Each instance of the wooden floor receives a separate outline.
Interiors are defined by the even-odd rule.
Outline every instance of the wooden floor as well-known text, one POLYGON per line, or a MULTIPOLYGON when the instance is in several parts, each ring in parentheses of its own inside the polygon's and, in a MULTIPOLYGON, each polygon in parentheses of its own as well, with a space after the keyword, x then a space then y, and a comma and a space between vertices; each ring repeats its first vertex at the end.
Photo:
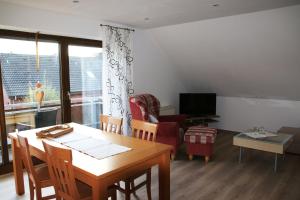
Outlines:
MULTIPOLYGON (((274 155, 257 151, 247 150, 244 154, 243 161, 240 165, 238 162, 238 148, 232 145, 232 140, 233 134, 229 133, 222 133, 218 135, 215 147, 215 153, 213 159, 205 166, 203 158, 197 157, 192 161, 188 160, 183 146, 176 160, 171 163, 171 200, 232 200, 236 199, 241 200, 256 199, 277 200, 300 200, 300 156, 292 155, 286 155, 284 159, 280 157, 278 172, 274 173, 273 169, 274 159, 274 155)), ((0 199, 5 199, 9 200, 18 199, 29 199, 28 188, 26 184, 26 195, 19 197, 15 194, 13 178, 11 174, 0 178, 0 199)), ((158 191, 157 168, 153 168, 152 187, 152 196, 154 200, 158 199, 158 191)), ((146 191, 143 187, 137 194, 138 198, 132 197, 132 199, 146 199, 146 191)), ((118 194, 118 199, 124 199, 124 195, 118 194)), ((52 192, 47 190, 46 193, 52 192)))

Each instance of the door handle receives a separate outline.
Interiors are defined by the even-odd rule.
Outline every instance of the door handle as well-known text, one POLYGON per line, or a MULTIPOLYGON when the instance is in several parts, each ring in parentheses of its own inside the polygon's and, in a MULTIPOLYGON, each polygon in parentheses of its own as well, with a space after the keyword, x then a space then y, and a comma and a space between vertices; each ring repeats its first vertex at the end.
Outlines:
POLYGON ((68 90, 67 95, 69 100, 71 100, 71 94, 68 90))

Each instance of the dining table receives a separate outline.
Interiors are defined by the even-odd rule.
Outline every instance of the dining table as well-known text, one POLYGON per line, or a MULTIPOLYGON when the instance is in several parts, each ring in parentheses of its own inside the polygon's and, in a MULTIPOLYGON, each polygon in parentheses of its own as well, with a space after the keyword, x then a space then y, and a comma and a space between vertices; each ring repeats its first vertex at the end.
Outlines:
MULTIPOLYGON (((77 179, 91 186, 92 190, 92 199, 97 200, 102 200, 107 199, 107 191, 108 187, 122 180, 124 180, 134 175, 142 170, 146 170, 154 166, 158 165, 158 183, 159 181, 158 195, 160 200, 170 200, 170 152, 172 148, 171 146, 155 142, 144 141, 140 139, 113 133, 109 133, 101 130, 72 122, 67 124, 73 128, 73 132, 67 134, 81 133, 89 137, 97 137, 104 141, 130 149, 127 151, 99 159, 84 153, 75 149, 72 149, 72 163, 76 179, 77 179)), ((27 137, 31 155, 45 162, 46 162, 46 158, 45 151, 43 147, 42 140, 50 140, 46 138, 37 138, 36 133, 46 128, 33 129, 24 131, 8 133, 9 137, 12 141, 13 169, 16 193, 19 195, 23 195, 25 191, 24 187, 23 166, 17 138, 17 134, 27 137)))

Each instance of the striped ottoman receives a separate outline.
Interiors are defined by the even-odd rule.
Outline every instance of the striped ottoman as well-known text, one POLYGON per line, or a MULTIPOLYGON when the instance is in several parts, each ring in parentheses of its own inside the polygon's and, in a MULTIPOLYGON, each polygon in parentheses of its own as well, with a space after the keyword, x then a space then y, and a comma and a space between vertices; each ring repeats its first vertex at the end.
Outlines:
POLYGON ((213 153, 213 145, 215 141, 217 134, 217 130, 218 129, 201 126, 191 126, 186 132, 184 136, 184 140, 186 144, 186 150, 190 160, 194 159, 193 158, 193 155, 198 155, 205 156, 205 162, 207 163, 213 153))

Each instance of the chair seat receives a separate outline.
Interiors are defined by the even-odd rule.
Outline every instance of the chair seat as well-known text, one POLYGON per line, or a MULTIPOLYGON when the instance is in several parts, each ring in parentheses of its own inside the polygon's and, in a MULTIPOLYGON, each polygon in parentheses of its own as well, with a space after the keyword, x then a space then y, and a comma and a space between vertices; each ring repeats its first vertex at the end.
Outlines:
POLYGON ((37 174, 38 179, 41 181, 50 180, 50 177, 48 167, 48 166, 44 164, 36 167, 35 166, 35 170, 37 174))
POLYGON ((51 181, 48 168, 48 165, 45 164, 35 167, 35 172, 36 170, 37 177, 40 182, 43 188, 44 187, 48 187, 53 186, 53 183, 51 181))
MULTIPOLYGON (((81 199, 91 199, 92 193, 92 188, 88 185, 79 181, 76 180, 76 185, 78 189, 79 194, 81 199)), ((39 180, 43 182, 47 182, 51 180, 50 179, 48 167, 47 165, 43 165, 35 168, 36 170, 37 175, 39 180)), ((49 184, 49 186, 51 185, 53 184, 49 184)))
MULTIPOLYGON (((125 183, 127 182, 131 183, 132 182, 138 178, 144 175, 148 175, 146 174, 149 173, 151 174, 151 168, 149 168, 146 170, 140 171, 136 173, 132 176, 129 178, 122 180, 120 181, 125 183)), ((121 187, 119 183, 116 185, 115 185, 117 189, 118 190, 122 192, 125 192, 125 189, 121 187)), ((137 187, 139 187, 137 188, 136 189, 137 189, 141 187, 141 186, 145 185, 147 180, 142 181, 141 184, 140 182, 138 186, 134 186, 137 187)), ((135 190, 135 189, 131 188, 134 190, 135 190)))
POLYGON ((149 168, 149 169, 141 171, 140 171, 136 173, 128 179, 123 180, 121 180, 125 182, 126 181, 130 180, 134 180, 146 174, 147 174, 148 170, 149 171, 151 172, 151 168, 149 168))
MULTIPOLYGON (((78 180, 76 180, 76 184, 80 197, 81 200, 88 200, 92 199, 92 188, 88 185, 78 180)), ((113 196, 114 190, 117 188, 114 186, 110 186, 108 189, 108 197, 113 196)))

